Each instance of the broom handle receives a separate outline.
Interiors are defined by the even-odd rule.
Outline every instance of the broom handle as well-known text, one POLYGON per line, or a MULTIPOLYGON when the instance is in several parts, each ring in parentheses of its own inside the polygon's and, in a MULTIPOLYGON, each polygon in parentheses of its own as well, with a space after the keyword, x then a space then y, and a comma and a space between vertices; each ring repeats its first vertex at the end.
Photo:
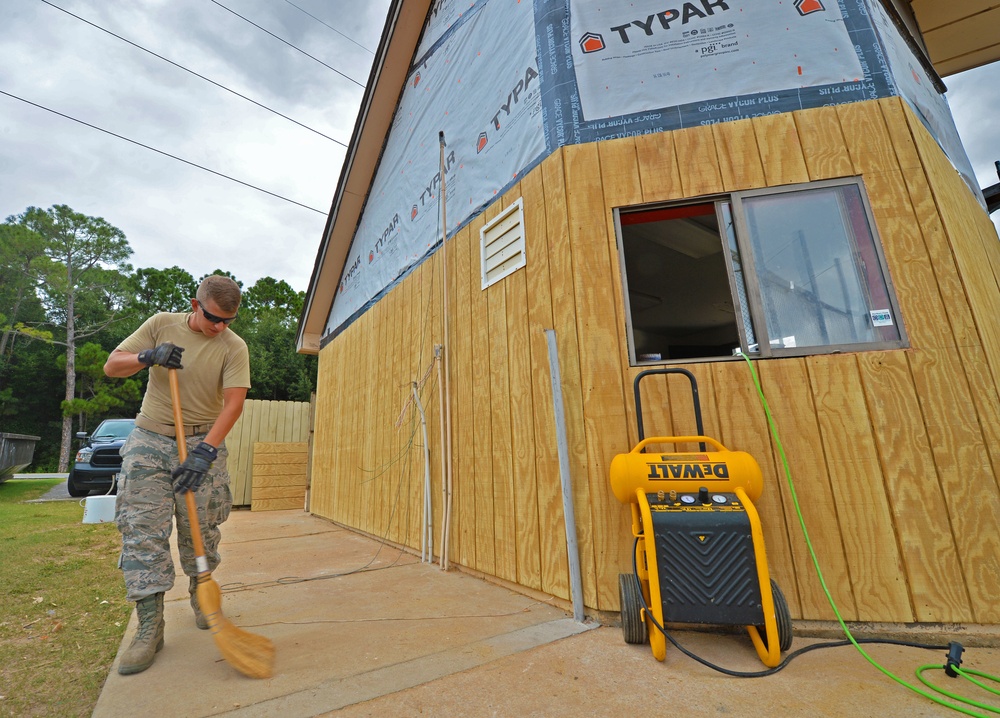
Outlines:
MULTIPOLYGON (((184 462, 187 457, 187 453, 181 404, 177 369, 169 368, 168 373, 172 402, 177 446, 180 463, 184 462)), ((205 558, 205 552, 197 514, 197 509, 193 491, 189 490, 185 492, 186 505, 196 560, 199 566, 206 565, 205 558)), ((199 571, 199 573, 207 573, 207 570, 199 571)))

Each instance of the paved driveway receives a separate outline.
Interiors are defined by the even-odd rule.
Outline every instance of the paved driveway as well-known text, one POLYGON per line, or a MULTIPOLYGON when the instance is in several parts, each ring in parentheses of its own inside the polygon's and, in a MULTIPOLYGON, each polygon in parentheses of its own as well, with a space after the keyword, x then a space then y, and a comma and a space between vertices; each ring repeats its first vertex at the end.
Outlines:
POLYGON ((28 474, 22 473, 13 475, 12 480, 27 479, 47 479, 58 478, 62 480, 40 498, 32 501, 32 503, 49 501, 80 500, 69 496, 66 481, 68 475, 65 473, 48 473, 28 474))

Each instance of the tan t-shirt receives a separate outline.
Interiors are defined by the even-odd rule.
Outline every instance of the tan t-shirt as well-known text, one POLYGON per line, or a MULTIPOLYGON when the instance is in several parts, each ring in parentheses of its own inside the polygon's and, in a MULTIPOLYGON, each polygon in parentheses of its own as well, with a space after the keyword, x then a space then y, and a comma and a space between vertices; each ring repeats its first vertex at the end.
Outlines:
MULTIPOLYGON (((118 345, 117 349, 128 352, 138 352, 168 342, 184 348, 181 363, 184 368, 178 372, 183 421, 186 426, 214 423, 223 409, 223 389, 239 387, 250 388, 249 356, 245 341, 229 329, 214 337, 209 337, 188 327, 188 313, 158 313, 145 321, 141 327, 118 345)), ((149 369, 149 381, 139 413, 156 423, 174 425, 173 412, 167 368, 154 366, 149 369)))

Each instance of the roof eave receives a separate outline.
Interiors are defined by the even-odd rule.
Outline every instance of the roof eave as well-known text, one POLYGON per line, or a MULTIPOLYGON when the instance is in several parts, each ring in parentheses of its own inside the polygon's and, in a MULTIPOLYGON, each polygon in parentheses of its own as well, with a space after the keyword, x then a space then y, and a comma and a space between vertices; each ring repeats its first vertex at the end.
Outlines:
POLYGON ((318 354, 326 322, 347 257, 348 253, 394 114, 432 0, 392 0, 343 165, 311 276, 296 334, 296 349, 299 353, 318 354))

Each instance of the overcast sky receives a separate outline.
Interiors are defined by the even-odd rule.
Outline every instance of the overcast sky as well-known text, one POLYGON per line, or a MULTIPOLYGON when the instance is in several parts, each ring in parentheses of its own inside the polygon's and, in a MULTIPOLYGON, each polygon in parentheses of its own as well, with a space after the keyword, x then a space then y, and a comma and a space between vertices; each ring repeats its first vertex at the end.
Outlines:
MULTIPOLYGON (((121 228, 133 249, 132 266, 163 268, 179 265, 196 278, 217 268, 230 271, 248 287, 264 275, 285 280, 297 290, 306 290, 344 157, 351 132, 384 21, 390 0, 49 0, 0 0, 0 90, 297 202, 300 206, 204 171, 0 93, 0 220, 32 206, 47 208, 60 203, 121 228), (312 129, 299 126, 51 6, 59 7, 239 93, 312 129), (301 49, 301 53, 263 30, 301 49)), ((987 67, 945 79, 957 125, 982 186, 998 182, 994 161, 1000 158, 1000 67, 987 67)))

